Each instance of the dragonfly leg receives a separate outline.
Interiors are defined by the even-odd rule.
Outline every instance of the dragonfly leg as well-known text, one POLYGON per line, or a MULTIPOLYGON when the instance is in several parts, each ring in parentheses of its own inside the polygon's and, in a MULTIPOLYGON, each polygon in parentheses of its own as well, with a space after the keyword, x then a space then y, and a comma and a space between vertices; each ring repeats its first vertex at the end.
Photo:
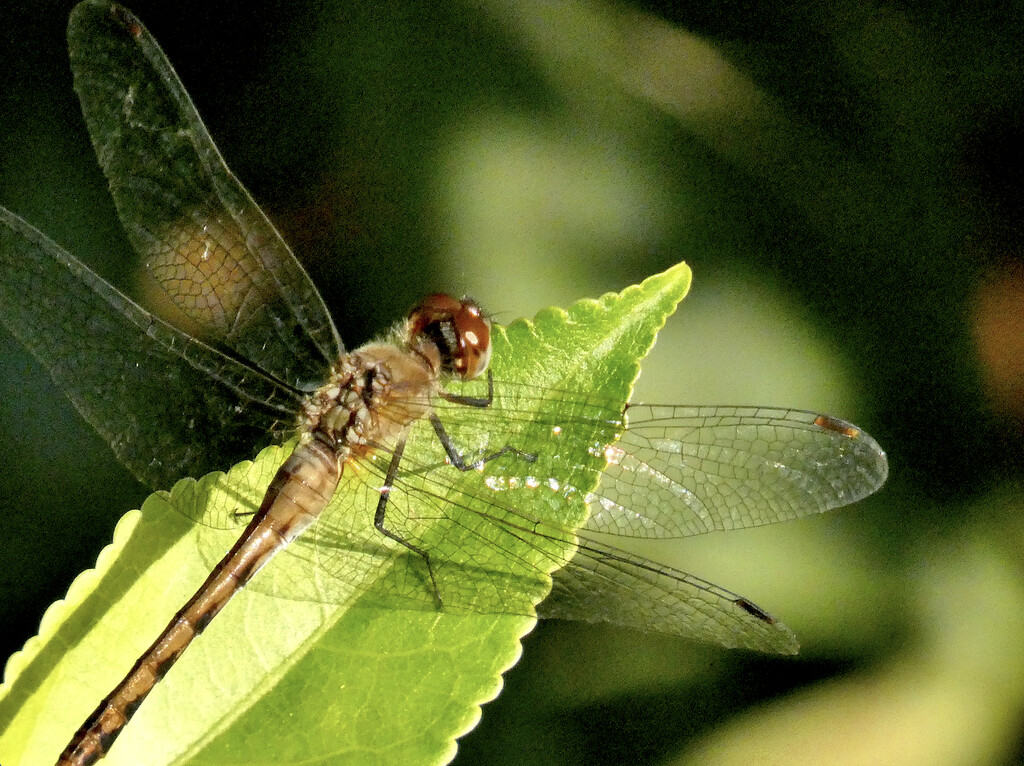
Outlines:
POLYGON ((534 454, 523 451, 508 445, 493 453, 467 462, 465 457, 459 453, 437 414, 431 412, 430 419, 431 423, 440 442, 444 449, 451 464, 460 471, 464 472, 476 469, 488 462, 506 454, 514 454, 529 462, 534 462, 538 457, 534 454))
POLYGON ((386 511, 389 497, 397 474, 406 442, 404 436, 395 447, 383 485, 380 490, 380 496, 377 506, 374 519, 374 526, 382 534, 398 543, 422 558, 426 566, 435 600, 438 609, 444 608, 435 577, 429 553, 425 550, 415 545, 385 526, 386 511))
POLYGON ((440 397, 449 402, 477 408, 487 408, 493 403, 494 395, 494 389, 493 376, 491 370, 487 370, 488 389, 488 393, 486 397, 476 397, 454 394, 442 391, 439 393, 440 397))

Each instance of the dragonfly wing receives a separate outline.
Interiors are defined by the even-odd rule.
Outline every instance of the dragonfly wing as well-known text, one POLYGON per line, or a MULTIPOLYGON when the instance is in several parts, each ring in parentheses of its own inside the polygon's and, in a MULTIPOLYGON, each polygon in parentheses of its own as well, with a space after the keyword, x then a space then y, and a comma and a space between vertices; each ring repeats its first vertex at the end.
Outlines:
POLYGON ((323 380, 341 350, 340 340, 318 291, 277 231, 225 164, 175 72, 155 40, 131 13, 108 2, 96 0, 79 4, 71 15, 68 34, 74 82, 92 140, 127 235, 149 273, 173 304, 212 343, 230 349, 291 386, 300 387, 323 380))
POLYGON ((795 636, 787 627, 744 598, 685 572, 650 561, 582 537, 579 550, 567 566, 555 573, 551 595, 538 606, 539 617, 604 622, 642 630, 672 634, 695 640, 717 643, 728 648, 743 648, 772 653, 795 654, 799 648, 795 636))
POLYGON ((109 442, 118 458, 143 482, 154 488, 168 488, 182 476, 200 476, 252 456, 256 448, 268 441, 275 429, 291 427, 298 404, 297 394, 272 379, 186 335, 145 311, 36 229, 11 212, 0 207, 0 320, 37 357, 87 421, 109 442))
POLYGON ((806 516, 856 502, 877 490, 885 481, 888 469, 886 455, 868 434, 847 422, 813 412, 761 407, 723 407, 630 405, 627 410, 628 427, 618 442, 605 448, 606 466, 598 490, 590 496, 591 514, 585 528, 593 531, 637 537, 681 537, 719 530, 745 528, 806 516))

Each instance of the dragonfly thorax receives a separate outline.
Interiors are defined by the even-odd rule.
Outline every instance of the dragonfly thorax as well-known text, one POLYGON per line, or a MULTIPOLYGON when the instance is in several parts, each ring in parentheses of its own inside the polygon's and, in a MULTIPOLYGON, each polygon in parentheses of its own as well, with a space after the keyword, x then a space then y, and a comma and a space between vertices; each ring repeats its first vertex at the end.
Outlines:
POLYGON ((438 389, 440 376, 437 361, 413 350, 387 343, 370 344, 344 356, 336 366, 330 380, 311 395, 305 404, 301 428, 303 440, 317 436, 333 445, 344 460, 354 453, 366 452, 378 446, 393 444, 411 423, 428 413, 431 398, 438 389))

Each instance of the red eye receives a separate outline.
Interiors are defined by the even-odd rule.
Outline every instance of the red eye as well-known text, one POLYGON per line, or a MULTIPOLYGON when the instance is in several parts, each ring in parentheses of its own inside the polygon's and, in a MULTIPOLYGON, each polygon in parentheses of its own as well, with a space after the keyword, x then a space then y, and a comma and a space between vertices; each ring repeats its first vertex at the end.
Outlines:
POLYGON ((459 300, 444 294, 433 294, 424 299, 409 315, 408 328, 410 342, 417 338, 425 338, 434 343, 439 351, 443 370, 466 380, 476 378, 485 372, 489 362, 491 351, 489 322, 483 315, 478 305, 470 299, 459 300))
POLYGON ((409 317, 410 325, 410 335, 415 336, 423 333, 428 326, 438 322, 448 321, 463 307, 463 302, 456 299, 446 294, 437 293, 426 297, 410 311, 409 317))
POLYGON ((483 316, 479 306, 467 299, 461 302, 461 309, 451 317, 458 342, 457 352, 453 355, 453 365, 457 373, 464 379, 473 379, 483 374, 489 363, 491 352, 489 321, 483 316))

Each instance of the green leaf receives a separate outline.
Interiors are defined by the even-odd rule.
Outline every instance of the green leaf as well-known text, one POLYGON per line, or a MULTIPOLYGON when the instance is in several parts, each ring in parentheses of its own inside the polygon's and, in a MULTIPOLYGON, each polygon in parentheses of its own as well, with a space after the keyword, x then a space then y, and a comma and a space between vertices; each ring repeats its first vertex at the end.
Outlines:
MULTIPOLYGON (((434 764, 449 761, 456 749, 455 739, 475 726, 481 704, 498 694, 502 674, 520 655, 520 639, 534 624, 528 612, 547 589, 541 587, 510 614, 482 613, 495 603, 467 586, 460 591, 466 609, 449 612, 385 608, 360 593, 390 591, 379 585, 402 572, 347 569, 355 596, 339 606, 316 595, 335 587, 300 554, 313 548, 295 545, 300 555, 276 557, 223 611, 154 690, 112 748, 107 764, 145 764, 352 763, 434 764), (311 591, 296 598, 277 598, 270 593, 303 575, 311 591)), ((75 730, 206 577, 218 538, 224 551, 231 536, 188 521, 212 508, 249 507, 288 452, 275 446, 228 472, 180 482, 170 493, 157 493, 120 521, 113 542, 100 556, 96 568, 77 577, 66 598, 48 609, 38 635, 9 660, 0 692, 0 762, 6 766, 51 764, 75 730)), ((689 287, 690 269, 681 264, 621 293, 575 304, 568 312, 551 309, 494 331, 494 378, 539 390, 576 391, 624 404, 655 335, 689 287)), ((525 512, 579 524, 584 518, 580 491, 554 505, 555 493, 514 495, 517 501, 535 503, 525 512)), ((529 421, 508 419, 509 435, 491 439, 530 447, 544 432, 531 433, 529 421)), ((585 437, 550 460, 564 466, 591 463, 585 437)), ((541 422, 561 405, 558 395, 531 399, 541 422)), ((452 423, 452 439, 474 438, 470 411, 466 424, 452 423)), ((585 492, 597 479, 596 470, 576 474, 576 486, 585 492)), ((369 528, 366 539, 381 543, 372 533, 371 506, 352 525, 369 528)), ((484 476, 473 470, 464 475, 467 499, 484 476)), ((425 443, 412 453, 411 460, 430 460, 425 443)), ((457 545, 483 544, 471 534, 457 545)), ((573 553, 570 544, 558 554, 563 560, 573 553)), ((443 572, 438 585, 443 594, 448 583, 443 572)))

